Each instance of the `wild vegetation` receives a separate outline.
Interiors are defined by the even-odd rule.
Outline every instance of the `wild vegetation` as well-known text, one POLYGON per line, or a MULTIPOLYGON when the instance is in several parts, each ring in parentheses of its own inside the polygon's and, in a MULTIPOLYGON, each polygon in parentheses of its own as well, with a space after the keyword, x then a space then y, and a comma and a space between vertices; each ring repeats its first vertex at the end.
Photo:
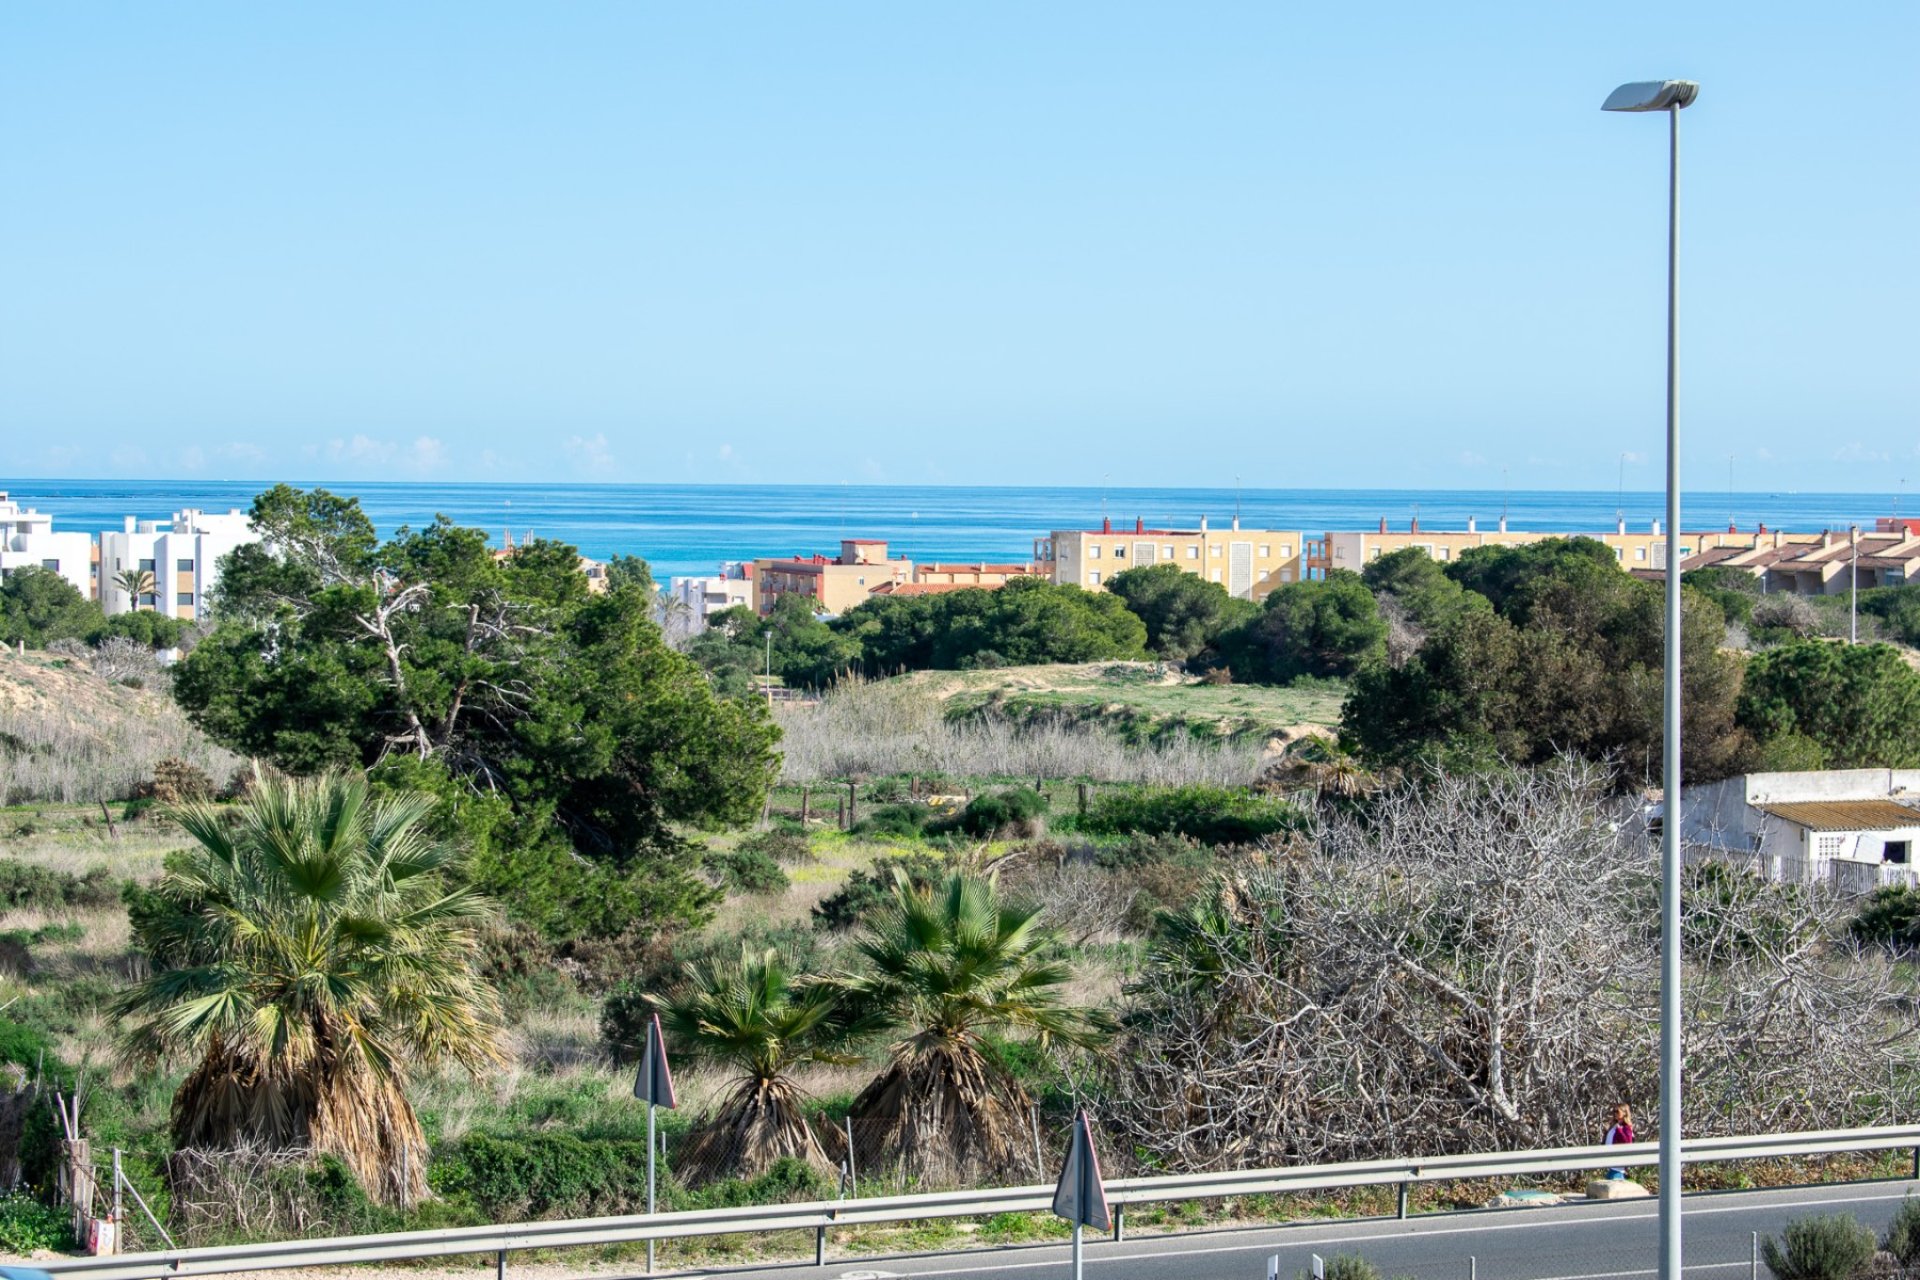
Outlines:
MULTIPOLYGON (((1247 605, 1190 576, 1132 570, 1101 596, 1036 587, 943 596, 965 641, 916 631, 934 614, 887 608, 830 622, 783 608, 676 653, 659 629, 644 565, 620 562, 604 595, 589 594, 571 548, 537 542, 495 557, 478 533, 442 522, 381 541, 352 501, 280 488, 255 505, 273 540, 229 561, 215 624, 175 670, 168 756, 133 754, 127 732, 20 735, 22 761, 130 759, 73 799, 0 811, 0 1060, 54 1083, 89 1078, 87 1126, 99 1150, 114 1146, 171 1231, 189 1242, 636 1210, 645 1200, 646 1113, 631 1098, 632 1055, 657 1012, 681 1073, 684 1107, 665 1116, 664 1205, 691 1207, 1046 1177, 1075 1108, 1095 1108, 1109 1174, 1590 1141, 1607 1107, 1626 1098, 1659 1130, 1651 1035, 1654 858, 1632 794, 1657 763, 1658 593, 1573 543, 1436 562, 1406 554, 1247 605), (820 685, 819 699, 769 710, 754 679, 771 634, 788 681, 820 685), (971 670, 872 679, 881 645, 971 670), (1088 656, 1045 679, 997 661, 1088 656)), ((1686 993, 1697 1132, 1867 1124, 1905 1114, 1920 1100, 1911 950, 1920 939, 1914 894, 1882 893, 1864 907, 1714 865, 1688 873, 1686 993)), ((1773 635, 1758 603, 1740 615, 1765 646, 1751 658, 1727 645, 1737 585, 1705 582, 1690 597, 1687 648, 1698 716, 1727 739, 1705 769, 1792 758, 1859 762, 1898 752, 1914 674, 1885 650, 1773 635)), ((0 677, 78 706, 167 709, 93 653, 5 657, 0 677)), ((22 1172, 42 1192, 55 1172, 46 1109, 25 1095, 22 1172)), ((983 1224, 986 1239, 1038 1230, 1023 1221, 983 1224)))

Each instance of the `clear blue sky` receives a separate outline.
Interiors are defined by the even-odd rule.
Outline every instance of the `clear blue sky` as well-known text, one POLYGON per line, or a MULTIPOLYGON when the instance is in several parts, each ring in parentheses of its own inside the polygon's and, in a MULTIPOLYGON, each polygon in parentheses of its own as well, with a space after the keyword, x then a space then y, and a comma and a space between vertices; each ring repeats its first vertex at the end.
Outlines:
POLYGON ((1705 86, 1685 118, 1684 409, 1694 482, 1721 489, 1732 454, 1740 489, 1880 489, 1919 472, 1920 6, 1901 2, 1809 4, 694 4, 86 4, 17 0, 0 11, 0 473, 27 476, 1103 484, 1454 487, 1614 488, 1623 451, 1629 488, 1659 482, 1666 125, 1596 109, 1618 81, 1684 75, 1705 86))

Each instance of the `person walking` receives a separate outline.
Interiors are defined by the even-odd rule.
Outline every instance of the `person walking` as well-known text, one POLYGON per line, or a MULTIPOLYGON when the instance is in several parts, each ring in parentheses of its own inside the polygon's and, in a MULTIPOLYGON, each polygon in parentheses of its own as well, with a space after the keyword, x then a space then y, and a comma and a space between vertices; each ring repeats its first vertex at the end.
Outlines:
MULTIPOLYGON (((1635 1139, 1631 1110, 1628 1104, 1622 1103, 1613 1107, 1610 1123, 1602 1142, 1608 1146, 1632 1143, 1635 1139)), ((1613 1180, 1624 1180, 1626 1176, 1625 1167, 1615 1167, 1608 1170, 1608 1179, 1613 1180)))

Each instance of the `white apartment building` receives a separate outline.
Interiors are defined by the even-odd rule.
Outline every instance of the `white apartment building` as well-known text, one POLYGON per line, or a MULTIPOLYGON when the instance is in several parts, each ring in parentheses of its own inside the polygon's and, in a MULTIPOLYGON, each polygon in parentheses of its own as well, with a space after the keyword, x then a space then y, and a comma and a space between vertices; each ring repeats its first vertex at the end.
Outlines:
POLYGON ((1057 584, 1070 584, 1101 591, 1113 576, 1130 568, 1169 563, 1222 586, 1235 598, 1262 600, 1279 585, 1302 580, 1306 538, 1299 530, 1242 529, 1237 516, 1226 529, 1210 529, 1204 515, 1195 529, 1153 529, 1138 518, 1133 529, 1117 528, 1107 519, 1099 530, 1056 530, 1034 542, 1033 560, 1038 572, 1057 584))
POLYGON ((5 492, 0 490, 0 576, 19 567, 39 567, 58 573, 90 600, 95 597, 91 536, 83 532, 56 533, 52 529, 52 515, 22 507, 5 492))
POLYGON ((670 580, 669 599, 683 611, 687 633, 692 634, 705 630, 710 616, 725 609, 736 606, 755 607, 754 580, 744 575, 744 567, 736 564, 722 566, 720 575, 704 577, 676 577, 670 580))
POLYGON ((204 615, 206 597, 217 581, 219 559, 238 547, 258 540, 245 513, 237 509, 213 514, 192 508, 174 512, 171 521, 144 521, 127 516, 122 530, 102 532, 99 542, 99 596, 104 612, 110 615, 139 609, 154 609, 176 618, 193 621, 204 615), (130 571, 151 573, 151 590, 132 600, 123 584, 123 575, 130 571))

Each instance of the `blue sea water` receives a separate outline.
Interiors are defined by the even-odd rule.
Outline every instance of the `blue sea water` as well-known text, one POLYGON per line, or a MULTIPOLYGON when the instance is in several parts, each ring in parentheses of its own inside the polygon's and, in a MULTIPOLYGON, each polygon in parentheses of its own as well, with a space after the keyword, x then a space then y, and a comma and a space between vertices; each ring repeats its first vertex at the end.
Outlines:
MULTIPOLYGON (((1245 526, 1320 532, 1375 528, 1382 517, 1400 529, 1416 514, 1427 529, 1462 528, 1470 515, 1488 530, 1505 510, 1512 528, 1553 532, 1608 531, 1622 506, 1630 528, 1644 529, 1661 514, 1663 498, 1658 492, 1245 489, 873 486, 735 486, 356 482, 326 486, 356 497, 383 533, 444 514, 459 523, 485 528, 497 543, 505 529, 568 541, 596 559, 624 552, 648 559, 658 578, 711 572, 724 560, 835 551, 841 537, 884 538, 913 560, 1026 560, 1036 538, 1060 528, 1098 528, 1105 513, 1119 527, 1144 517, 1149 526, 1193 526, 1203 514, 1219 527, 1239 511, 1245 526)), ((55 517, 55 529, 94 531, 120 527, 124 516, 163 520, 176 508, 244 509, 265 483, 248 481, 8 480, 0 476, 0 490, 55 517)), ((1725 528, 1730 516, 1746 529, 1758 522, 1788 530, 1840 529, 1897 511, 1895 494, 1737 493, 1704 491, 1689 499, 1683 522, 1687 529, 1725 528)), ((1907 515, 1920 514, 1920 502, 1908 500, 1907 515)))

